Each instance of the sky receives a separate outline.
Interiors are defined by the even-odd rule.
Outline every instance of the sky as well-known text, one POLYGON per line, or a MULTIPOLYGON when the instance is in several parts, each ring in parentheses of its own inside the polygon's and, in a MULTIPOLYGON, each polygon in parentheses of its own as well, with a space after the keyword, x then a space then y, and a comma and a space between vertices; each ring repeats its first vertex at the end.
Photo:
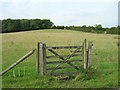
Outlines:
POLYGON ((85 25, 90 26, 88 25, 93 26, 96 24, 102 24, 104 28, 105 27, 109 27, 118 26, 118 4, 119 0, 0 0, 0 19, 5 19, 9 18, 16 19, 33 19, 37 18, 42 19, 49 19, 56 25, 61 25, 68 26, 72 25, 79 26, 85 25))
POLYGON ((118 24, 120 27, 120 0, 118 3, 118 24))

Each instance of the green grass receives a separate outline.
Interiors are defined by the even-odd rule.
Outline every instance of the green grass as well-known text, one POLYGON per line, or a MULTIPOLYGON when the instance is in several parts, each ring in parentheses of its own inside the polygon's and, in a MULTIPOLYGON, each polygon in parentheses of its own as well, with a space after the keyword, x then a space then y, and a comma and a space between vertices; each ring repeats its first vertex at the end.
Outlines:
POLYGON ((81 32, 65 30, 38 30, 34 31, 22 32, 14 33, 10 33, 2 34, 2 66, 3 70, 9 66, 20 58, 28 52, 36 47, 37 42, 41 42, 45 43, 49 46, 66 45, 81 45, 85 38, 89 41, 92 41, 94 45, 92 52, 92 64, 90 70, 87 71, 87 75, 85 71, 83 73, 81 70, 80 74, 75 77, 71 78, 67 80, 60 80, 53 77, 47 76, 43 76, 37 75, 36 70, 36 56, 35 54, 30 57, 20 64, 13 69, 11 70, 2 77, 3 88, 53 88, 88 88, 86 87, 92 88, 90 87, 96 88, 94 87, 101 88, 105 88, 109 87, 110 88, 114 87, 118 87, 118 49, 117 42, 118 40, 114 38, 118 36, 116 35, 100 34, 96 34, 81 32), (13 72, 15 72, 15 76, 13 76, 13 72), (19 71, 20 73, 21 71, 20 76, 19 75, 19 71))

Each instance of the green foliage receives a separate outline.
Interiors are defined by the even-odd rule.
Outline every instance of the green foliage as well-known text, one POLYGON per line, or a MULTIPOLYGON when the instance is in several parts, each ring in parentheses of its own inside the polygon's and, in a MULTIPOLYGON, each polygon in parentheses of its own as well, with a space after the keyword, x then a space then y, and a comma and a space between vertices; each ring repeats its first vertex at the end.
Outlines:
POLYGON ((120 26, 118 26, 118 30, 117 28, 118 31, 118 34, 120 34, 120 26))
POLYGON ((3 20, 2 23, 2 30, 3 28, 2 32, 13 32, 21 29, 20 21, 19 20, 15 20, 7 19, 8 20, 3 20))
POLYGON ((120 33, 120 30, 118 30, 120 27, 118 26, 119 27, 104 28, 103 28, 101 24, 97 24, 94 26, 89 26, 87 27, 86 25, 80 26, 55 26, 53 22, 52 22, 48 19, 41 19, 43 20, 39 19, 6 19, 2 20, 2 31, 3 33, 8 32, 13 32, 24 31, 31 30, 46 29, 65 29, 79 31, 87 32, 96 33, 103 33, 112 34, 116 34, 120 33))
POLYGON ((106 30, 107 34, 117 34, 118 32, 118 28, 114 27, 110 27, 112 28, 106 30))
POLYGON ((23 31, 30 30, 45 29, 50 29, 53 25, 53 24, 50 20, 46 19, 40 20, 42 19, 6 19, 2 20, 2 31, 3 33, 8 32, 14 32, 23 31))
POLYGON ((85 32, 98 33, 103 33, 112 34, 116 34, 120 33, 120 30, 119 29, 120 27, 119 27, 105 28, 101 27, 103 26, 99 24, 98 26, 96 23, 95 27, 91 26, 88 26, 88 27, 85 25, 81 26, 83 27, 79 26, 71 26, 67 27, 67 29, 72 30, 81 31, 85 32))
POLYGON ((53 26, 54 29, 64 29, 66 27, 64 26, 53 26))
POLYGON ((97 30, 102 30, 102 25, 101 24, 97 25, 96 23, 95 28, 97 30))

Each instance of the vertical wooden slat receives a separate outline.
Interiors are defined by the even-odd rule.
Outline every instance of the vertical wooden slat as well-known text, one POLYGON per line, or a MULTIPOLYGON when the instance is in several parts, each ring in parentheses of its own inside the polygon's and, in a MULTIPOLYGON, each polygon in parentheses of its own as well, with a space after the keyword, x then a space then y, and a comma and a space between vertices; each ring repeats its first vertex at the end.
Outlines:
POLYGON ((88 50, 86 52, 86 68, 90 67, 89 66, 88 64, 89 62, 89 47, 88 50))
POLYGON ((40 64, 39 59, 39 41, 37 44, 37 50, 36 54, 37 52, 36 56, 37 54, 36 66, 36 72, 39 73, 39 62, 40 64))
POLYGON ((44 76, 46 73, 47 68, 46 63, 46 44, 44 42, 43 47, 43 57, 44 69, 44 76))
POLYGON ((39 43, 39 63, 40 61, 39 67, 39 71, 41 75, 45 75, 46 73, 46 45, 42 43, 39 43))
POLYGON ((90 67, 91 59, 91 52, 92 44, 93 43, 89 42, 88 49, 88 67, 90 67))
POLYGON ((84 43, 85 41, 85 51, 84 49, 85 60, 84 58, 85 62, 84 60, 85 66, 84 65, 85 68, 84 69, 88 68, 87 67, 87 57, 86 59, 87 55, 86 50, 87 44, 87 40, 85 39, 84 43))
POLYGON ((83 44, 83 63, 84 69, 86 69, 86 38, 83 44))
POLYGON ((83 67, 84 69, 84 41, 82 44, 82 57, 83 67))

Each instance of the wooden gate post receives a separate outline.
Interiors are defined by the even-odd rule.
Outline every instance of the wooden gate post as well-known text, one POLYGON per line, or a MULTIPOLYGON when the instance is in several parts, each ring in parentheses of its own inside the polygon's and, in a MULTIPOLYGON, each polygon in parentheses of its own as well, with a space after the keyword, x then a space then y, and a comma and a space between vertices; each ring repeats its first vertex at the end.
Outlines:
POLYGON ((87 65, 89 69, 91 62, 91 53, 92 43, 90 41, 88 44, 88 53, 87 57, 88 61, 88 65, 87 65))
POLYGON ((38 43, 38 56, 37 65, 37 69, 38 73, 42 74, 40 75, 45 75, 46 73, 46 44, 44 43, 38 43))
MULTIPOLYGON (((86 56, 86 68, 88 68, 89 67, 89 48, 88 48, 88 50, 86 51, 86 55, 88 55, 86 56)), ((89 46, 88 46, 89 47, 89 46)))
POLYGON ((37 44, 37 49, 36 54, 37 58, 36 63, 36 71, 39 75, 39 62, 40 64, 39 59, 39 41, 37 44))
POLYGON ((85 70, 86 68, 86 38, 85 41, 83 43, 83 51, 82 49, 83 53, 83 65, 85 70))

